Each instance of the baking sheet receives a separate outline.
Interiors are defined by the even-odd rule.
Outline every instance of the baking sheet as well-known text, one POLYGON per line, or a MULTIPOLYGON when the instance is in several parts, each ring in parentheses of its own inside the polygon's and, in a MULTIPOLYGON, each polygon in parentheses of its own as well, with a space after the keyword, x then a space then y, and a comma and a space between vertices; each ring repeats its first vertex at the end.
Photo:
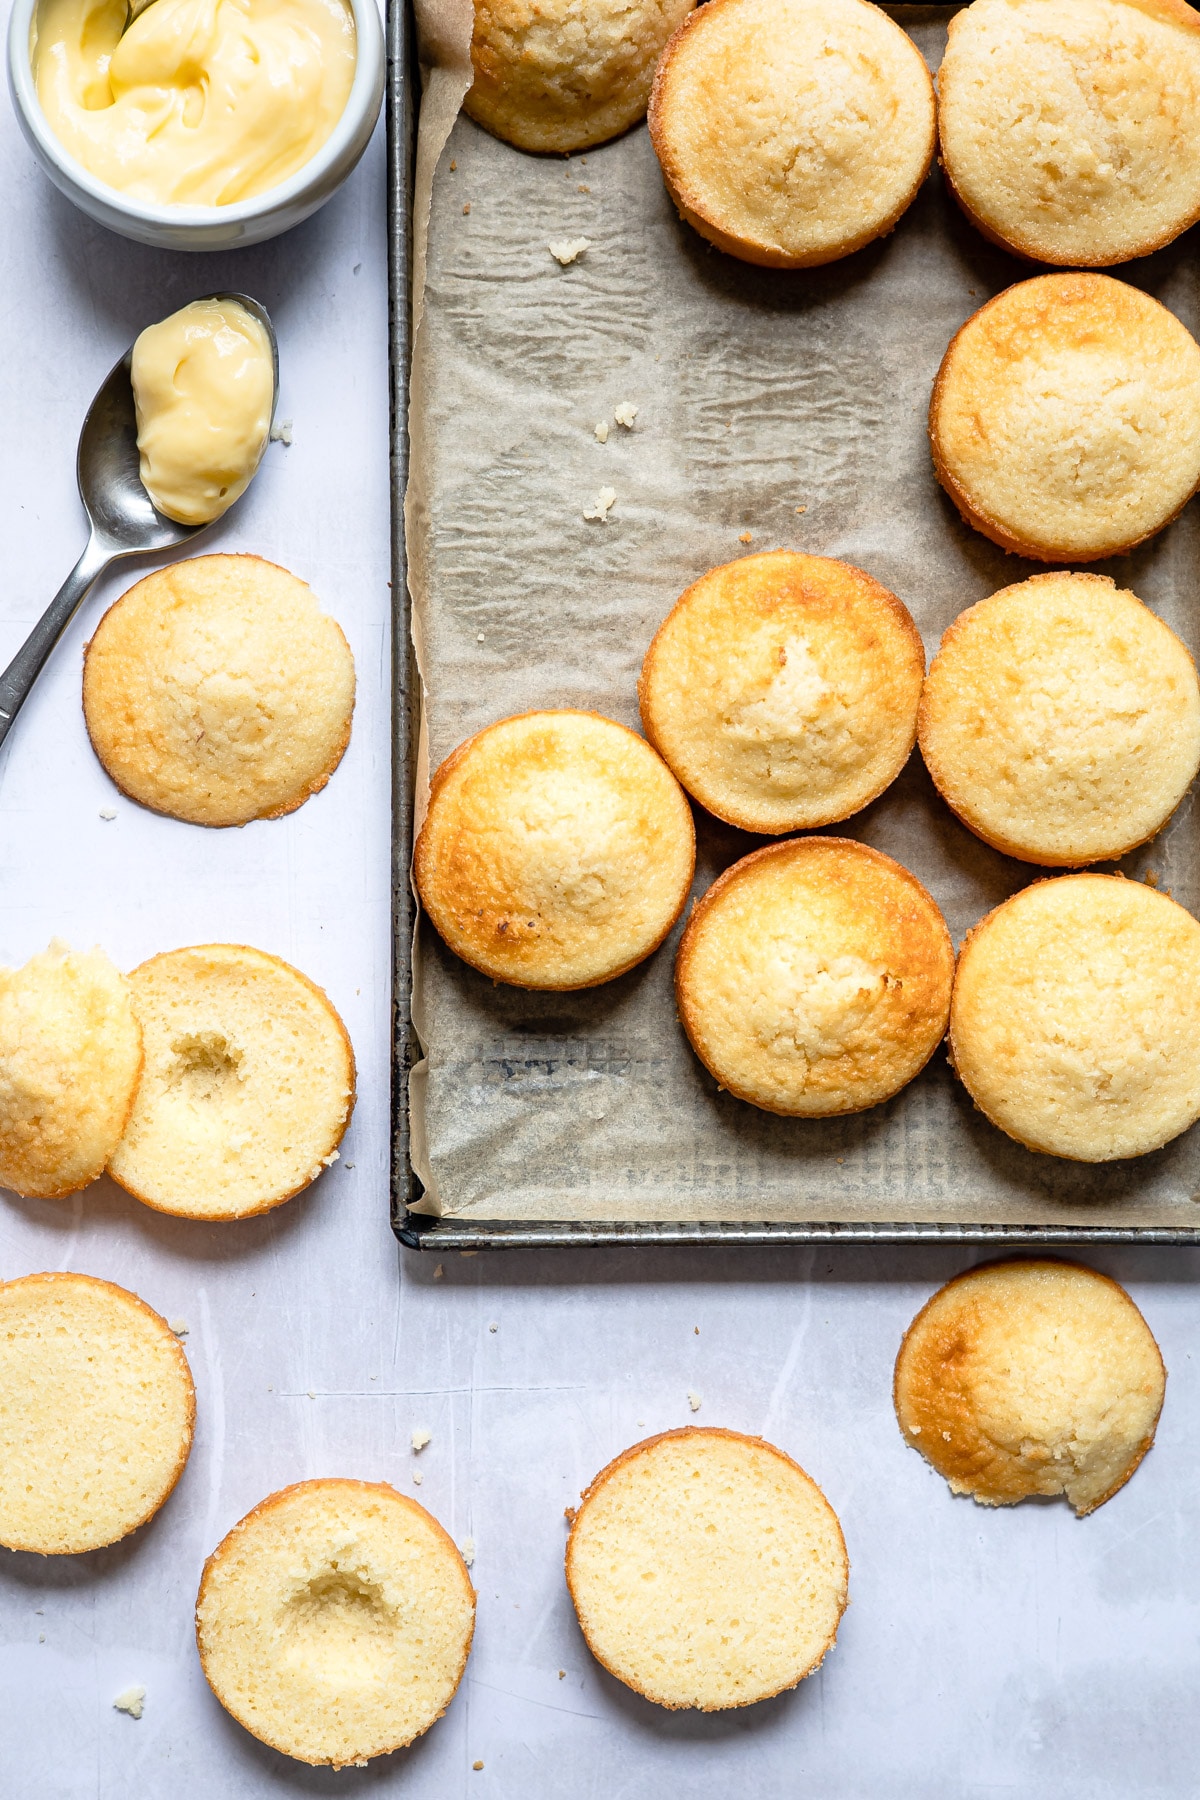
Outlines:
MULTIPOLYGON (((435 151, 462 90, 469 3, 441 0, 435 21, 444 77, 435 113, 423 104, 414 221, 422 227, 422 155, 433 198, 411 393, 412 472, 407 511, 415 640, 425 682, 424 738, 431 765, 490 720, 541 705, 587 706, 636 726, 636 676, 646 644, 682 589, 707 568, 745 552, 785 545, 842 557, 868 569, 906 600, 931 652, 954 615, 994 589, 1035 571, 963 527, 931 475, 924 425, 930 383, 950 336, 987 297, 1033 271, 984 243, 946 199, 936 172, 893 236, 839 265, 803 274, 758 271, 712 251, 673 215, 644 128, 581 158, 527 158, 458 117, 431 176, 435 151), (563 269, 546 245, 584 235, 592 247, 563 269), (606 525, 582 518, 603 486, 618 494, 606 525), (620 401, 639 407, 631 433, 611 422, 620 401), (611 425, 605 446, 592 433, 602 417, 611 425)), ((459 963, 424 923, 415 942, 413 1013, 427 1056, 413 1073, 413 1165, 426 1190, 417 1210, 469 1220, 862 1221, 1196 1228, 1200 1135, 1195 1130, 1150 1158, 1093 1168, 1035 1156, 1010 1143, 977 1115, 941 1055, 889 1106, 835 1121, 778 1120, 722 1095, 691 1055, 676 1021, 670 987, 675 937, 649 962, 611 985, 576 995, 538 995, 494 985, 459 963)), ((984 848, 949 816, 915 756, 895 787, 841 830, 894 854, 931 887, 957 940, 982 913, 1038 873, 984 848)), ((1099 567, 1153 605, 1194 650, 1195 508, 1146 548, 1099 567)), ((1163 835, 1120 865, 1131 877, 1152 876, 1195 910, 1196 819, 1190 796, 1163 835)), ((1195 331, 1200 320, 1191 233, 1167 251, 1118 272, 1162 299, 1195 331)), ((697 892, 758 841, 698 815, 697 892)), ((948 8, 895 8, 936 69, 948 8)))

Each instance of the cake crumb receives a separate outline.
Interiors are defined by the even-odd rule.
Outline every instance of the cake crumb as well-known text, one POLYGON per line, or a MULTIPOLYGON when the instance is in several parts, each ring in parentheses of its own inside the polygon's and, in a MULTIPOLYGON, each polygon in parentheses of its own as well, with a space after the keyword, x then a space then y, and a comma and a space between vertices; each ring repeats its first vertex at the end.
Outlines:
POLYGON ((700 1410, 702 1403, 701 1397, 695 1391, 689 1390, 687 1397, 690 1410, 694 1413, 700 1410))
POLYGON ((565 1670, 560 1669, 558 1672, 558 1678, 560 1681, 565 1679, 566 1674, 565 1670))
POLYGON ((942 1435, 943 1440, 947 1442, 951 1442, 951 1434, 948 1430, 943 1430, 942 1435))
POLYGON ((45 1632, 39 1634, 38 1639, 39 1644, 44 1644, 46 1640, 45 1632))
POLYGON ((137 1721, 143 1716, 143 1705, 146 1693, 145 1687, 141 1685, 131 1685, 115 1697, 112 1703, 114 1709, 125 1713, 137 1721))
POLYGON ((423 1484, 424 1476, 422 1471, 413 1471, 412 1478, 415 1486, 419 1486, 423 1484))
POLYGON ((444 1277, 444 1266, 439 1262, 434 1269, 434 1279, 440 1279, 444 1277))
POLYGON ((311 1400, 315 1400, 316 1394, 314 1390, 307 1390, 307 1397, 311 1400))
POLYGON ((490 1322, 488 1326, 489 1333, 496 1333, 498 1330, 498 1322, 490 1322))
POLYGON ((739 541, 744 544, 749 544, 753 541, 752 534, 748 531, 743 531, 739 536, 739 541))
POLYGON ((607 421, 602 420, 595 425, 594 430, 594 435, 598 442, 604 445, 607 441, 609 433, 609 427, 607 421))
POLYGON ((574 239, 567 239, 547 243, 547 250, 564 267, 574 263, 580 256, 591 248, 591 241, 584 236, 574 239))
POLYGON ((694 1326, 694 1335, 700 1335, 700 1330, 699 1326, 694 1326))
POLYGON ((110 807, 100 808, 99 817, 105 821, 111 821, 116 819, 117 815, 116 809, 110 807))
POLYGON ((581 193, 590 193, 590 186, 583 184, 578 184, 577 191, 581 193))
POLYGON ((615 422, 628 430, 632 430, 634 422, 639 410, 638 406, 628 401, 624 401, 616 406, 614 413, 615 422))
POLYGON ((451 172, 455 172, 457 168, 457 163, 455 159, 452 159, 449 166, 451 172))
POLYGON ((169 1328, 173 1334, 180 1338, 187 1336, 189 1332, 188 1322, 183 1317, 176 1317, 168 1320, 169 1328))
POLYGON ((608 522, 608 514, 616 503, 617 496, 615 490, 610 487, 602 487, 599 492, 591 508, 586 508, 583 512, 583 519, 591 521, 608 522))
POLYGON ((468 1569, 472 1567, 475 1560, 476 1548, 473 1537, 467 1537, 459 1547, 464 1562, 468 1569))
POLYGON ((414 1428, 411 1434, 411 1444, 414 1452, 420 1452, 431 1440, 432 1434, 429 1428, 422 1425, 414 1428))
POLYGON ((1148 868, 1145 872, 1143 878, 1144 883, 1153 889, 1157 889, 1158 885, 1158 877, 1157 873, 1154 869, 1148 868))
POLYGON ((481 644, 485 642, 485 635, 482 631, 477 634, 477 642, 481 644))
POLYGON ((796 514, 801 515, 807 512, 807 505, 800 505, 795 508, 796 514))
POLYGON ((484 1768, 484 1762, 478 1759, 473 1762, 472 1767, 474 1771, 482 1771, 484 1768))
POLYGON ((286 448, 293 443, 293 421, 289 418, 280 421, 272 427, 269 435, 270 441, 282 443, 286 448))
POLYGON ((911 1435, 920 1435, 922 1428, 920 1425, 910 1425, 908 1429, 911 1435))
POLYGON ((460 1254, 464 1259, 478 1256, 478 1251, 471 1249, 465 1249, 460 1252, 460 1254))

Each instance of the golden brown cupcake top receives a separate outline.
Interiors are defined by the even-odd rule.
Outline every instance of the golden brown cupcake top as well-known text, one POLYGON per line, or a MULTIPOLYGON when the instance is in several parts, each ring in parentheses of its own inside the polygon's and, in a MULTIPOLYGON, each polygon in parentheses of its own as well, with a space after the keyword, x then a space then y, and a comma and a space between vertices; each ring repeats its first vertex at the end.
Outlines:
POLYGON ((687 799, 662 759, 635 732, 593 713, 556 711, 525 714, 493 724, 458 748, 435 774, 414 858, 415 878, 424 908, 450 948, 484 974, 522 987, 569 990, 608 981, 647 957, 663 941, 684 906, 694 868, 694 833, 687 799))
POLYGON ((708 0, 680 27, 659 62, 649 106, 649 128, 669 194, 686 221, 721 249, 750 262, 784 268, 812 267, 846 256, 891 229, 915 197, 932 160, 935 132, 933 87, 929 72, 915 44, 898 25, 866 0, 708 0))
POLYGON ((954 1065, 979 1109, 997 1126, 1031 1149, 1084 1162, 1100 1162, 1145 1154, 1171 1141, 1200 1117, 1200 925, 1181 905, 1139 882, 1091 872, 1036 882, 994 909, 966 936, 960 949, 950 1017, 950 1041, 954 1065))
POLYGON ((1066 866, 1119 857, 1154 835, 1175 810, 1200 766, 1200 688, 1191 655, 1172 631, 1132 594, 1101 575, 1048 572, 1002 590, 963 612, 946 632, 922 690, 919 730, 923 757, 940 792, 962 821, 984 841, 1010 855, 1040 864, 1066 866))
POLYGON ((781 550, 747 557, 711 570, 684 593, 650 645, 638 685, 645 733, 690 793, 718 817, 748 830, 775 833, 822 826, 846 818, 878 796, 898 774, 912 748, 924 663, 923 643, 904 604, 866 573, 834 559, 781 550))
POLYGON ((526 151, 564 153, 599 144, 628 129, 644 116, 656 62, 664 45, 695 4, 695 0, 534 0, 474 0, 474 26, 471 50, 474 80, 463 105, 470 116, 497 136, 526 151))
POLYGON ((1006 549, 1042 561, 1085 562, 1122 553, 1161 529, 1182 509, 1200 481, 1200 347, 1175 315, 1140 290, 1101 274, 1081 272, 1041 276, 1009 288, 976 312, 952 340, 941 365, 931 399, 929 429, 936 474, 967 522, 1006 549))
POLYGON ((1168 243, 1200 217, 1200 148, 1195 127, 1200 105, 1200 14, 1181 0, 976 0, 951 18, 947 48, 938 76, 938 126, 942 162, 953 193, 986 236, 1022 255, 1054 264, 1102 267, 1141 257, 1168 243))
POLYGON ((1081 1517, 1097 1509, 1127 1482, 1152 1444, 1164 1394, 1165 1371, 1157 1345, 1139 1310, 1120 1286, 1090 1268, 1049 1259, 993 1263, 959 1276, 938 1291, 911 1323, 894 1368, 894 1403, 902 1434, 958 1492, 988 1506, 1011 1505, 1029 1497, 1064 1496, 1081 1517))
POLYGON ((693 1048, 719 1084, 743 1100, 777 1113, 820 1117, 863 1110, 891 1097, 923 1068, 945 1033, 954 956, 944 921, 934 901, 914 876, 886 855, 851 840, 816 837, 786 841, 752 853, 726 872, 696 905, 681 942, 675 975, 679 1016, 693 1048))

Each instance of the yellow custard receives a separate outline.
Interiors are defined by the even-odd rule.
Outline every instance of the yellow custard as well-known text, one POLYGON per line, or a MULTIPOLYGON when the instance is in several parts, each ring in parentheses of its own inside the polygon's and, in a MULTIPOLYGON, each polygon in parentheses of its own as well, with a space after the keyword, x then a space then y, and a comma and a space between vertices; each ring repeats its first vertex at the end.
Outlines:
POLYGON ((141 481, 158 511, 184 524, 202 524, 220 517, 245 490, 256 471, 267 442, 274 401, 275 379, 271 342, 262 323, 236 301, 206 299, 192 303, 141 333, 133 346, 131 376, 135 403, 141 481))
POLYGON ((229 205, 277 186, 307 163, 327 140, 345 107, 354 77, 356 49, 355 21, 346 0, 153 0, 128 27, 126 0, 40 0, 33 27, 32 60, 40 105, 54 134, 93 177, 136 199, 166 205, 229 205))

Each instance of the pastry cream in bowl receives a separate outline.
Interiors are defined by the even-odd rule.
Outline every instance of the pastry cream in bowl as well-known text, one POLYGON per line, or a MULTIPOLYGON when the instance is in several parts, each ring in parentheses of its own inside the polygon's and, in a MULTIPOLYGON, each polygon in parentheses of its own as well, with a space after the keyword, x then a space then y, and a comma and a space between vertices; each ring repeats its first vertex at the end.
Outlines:
POLYGON ((39 0, 34 16, 31 57, 37 92, 46 121, 65 148, 93 177, 131 197, 158 204, 222 206, 252 198, 288 180, 326 143, 347 104, 356 68, 355 18, 345 0, 154 0, 127 26, 126 0, 39 0))

